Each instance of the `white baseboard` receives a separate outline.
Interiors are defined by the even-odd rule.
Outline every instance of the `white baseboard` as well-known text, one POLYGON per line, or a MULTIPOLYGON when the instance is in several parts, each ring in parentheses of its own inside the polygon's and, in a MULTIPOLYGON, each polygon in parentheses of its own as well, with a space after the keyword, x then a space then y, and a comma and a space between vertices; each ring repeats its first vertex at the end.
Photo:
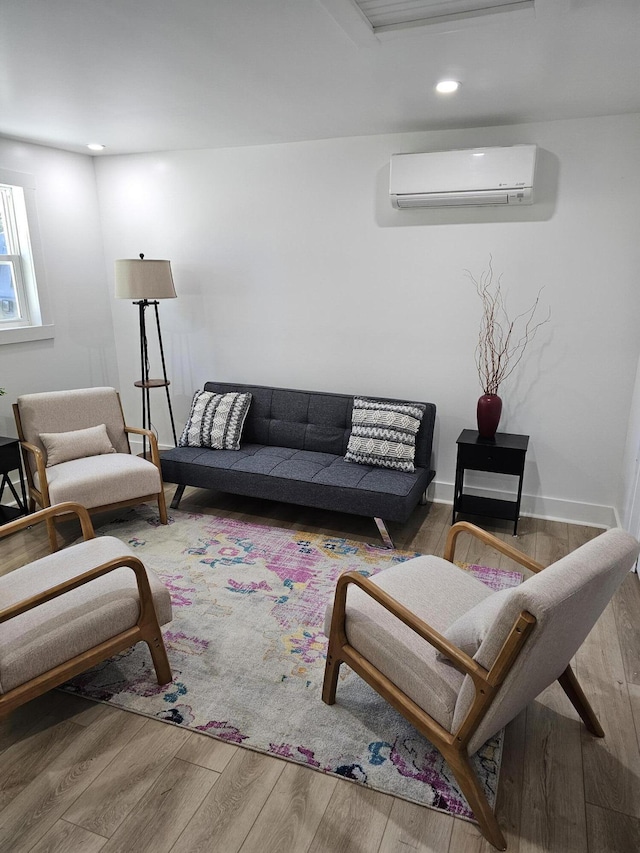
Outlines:
MULTIPOLYGON (((614 507, 584 503, 565 499, 523 494, 521 501, 521 516, 527 516, 549 520, 606 528, 620 526, 618 515, 614 507)), ((430 499, 436 502, 453 504, 453 483, 432 482, 429 488, 430 499)), ((465 486, 465 492, 472 495, 492 498, 516 500, 516 493, 465 486)))

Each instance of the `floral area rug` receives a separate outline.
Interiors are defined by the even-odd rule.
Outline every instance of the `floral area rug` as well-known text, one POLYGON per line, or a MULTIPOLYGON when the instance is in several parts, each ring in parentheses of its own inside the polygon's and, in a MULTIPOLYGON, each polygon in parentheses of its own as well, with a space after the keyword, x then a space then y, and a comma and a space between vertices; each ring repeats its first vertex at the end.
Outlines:
MULTIPOLYGON (((168 526, 162 526, 151 509, 139 506, 97 532, 116 536, 129 544, 146 565, 154 570, 171 591, 174 619, 163 631, 174 678, 172 684, 158 686, 146 644, 141 643, 65 684, 67 691, 205 733, 220 739, 354 780, 377 790, 470 819, 474 818, 448 767, 437 750, 348 667, 342 665, 336 705, 327 706, 320 700, 327 643, 322 630, 326 604, 333 599, 337 576, 352 569, 369 575, 416 555, 408 552, 389 551, 346 539, 262 526, 207 515, 173 512, 168 526)), ((502 744, 502 734, 491 739, 473 759, 491 805, 495 800, 502 744)), ((467 569, 495 590, 521 582, 520 574, 469 565, 467 569)))

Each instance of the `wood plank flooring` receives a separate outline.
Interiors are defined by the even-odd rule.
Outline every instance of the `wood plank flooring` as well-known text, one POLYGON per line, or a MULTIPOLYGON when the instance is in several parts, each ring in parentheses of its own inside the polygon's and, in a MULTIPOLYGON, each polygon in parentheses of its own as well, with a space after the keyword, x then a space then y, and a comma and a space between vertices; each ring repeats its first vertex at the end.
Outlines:
MULTIPOLYGON (((54 690, 0 720, 0 852, 5 853, 317 853, 489 853, 492 849, 473 824, 277 759, 54 690)), ((511 853, 637 853, 640 849, 640 584, 637 575, 630 575, 576 657, 576 670, 606 732, 605 740, 595 740, 587 733, 558 685, 551 686, 507 727, 497 810, 511 853)), ((369 519, 187 489, 180 507, 251 522, 343 536, 376 543, 378 531, 369 519)), ((543 563, 549 563, 601 532, 595 528, 522 518, 517 541, 511 537, 508 523, 474 520, 543 563)), ((451 519, 450 506, 433 504, 418 508, 406 526, 388 525, 398 548, 441 555, 451 519)), ((40 526, 3 540, 1 574, 47 553, 46 531, 40 526)), ((458 559, 515 569, 508 559, 461 537, 458 559)), ((71 521, 59 527, 61 541, 70 543, 80 534, 71 521)))

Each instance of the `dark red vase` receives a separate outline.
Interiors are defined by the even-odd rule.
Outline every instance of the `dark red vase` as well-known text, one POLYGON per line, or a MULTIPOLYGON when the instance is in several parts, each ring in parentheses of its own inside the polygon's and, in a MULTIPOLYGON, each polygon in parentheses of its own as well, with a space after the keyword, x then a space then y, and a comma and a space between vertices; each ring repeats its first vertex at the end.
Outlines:
POLYGON ((500 420, 502 409, 502 399, 496 394, 485 394, 479 398, 477 406, 477 421, 479 436, 484 439, 493 439, 497 430, 500 420))

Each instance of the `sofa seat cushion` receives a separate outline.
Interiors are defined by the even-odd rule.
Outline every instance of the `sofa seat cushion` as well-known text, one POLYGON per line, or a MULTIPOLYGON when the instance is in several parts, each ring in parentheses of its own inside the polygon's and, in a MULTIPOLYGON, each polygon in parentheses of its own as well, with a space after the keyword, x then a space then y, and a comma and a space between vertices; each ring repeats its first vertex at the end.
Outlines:
MULTIPOLYGON (((139 616, 138 590, 134 572, 130 567, 123 567, 0 624, 0 693, 4 693, 134 626, 139 616)), ((112 559, 135 554, 128 546, 116 538, 108 536, 93 539, 64 549, 0 577, 0 600, 3 608, 27 599, 112 559)), ((146 569, 159 623, 165 624, 172 619, 170 593, 150 569, 146 569)))
POLYGON ((200 448, 178 447, 162 452, 161 461, 164 481, 274 500, 383 518, 388 521, 406 521, 430 481, 433 472, 419 467, 412 474, 345 462, 343 455, 260 444, 242 444, 240 451, 221 451, 200 448))
MULTIPOLYGON (((347 595, 346 632, 349 643, 446 729, 451 731, 456 702, 465 677, 458 670, 439 660, 434 648, 360 589, 351 584, 347 595)), ((472 607, 491 594, 491 590, 471 575, 442 559, 434 556, 421 556, 384 570, 370 580, 439 632, 444 633, 450 625, 472 607)), ((325 617, 325 634, 329 633, 332 611, 330 604, 325 617)))
MULTIPOLYGON (((77 459, 55 465, 47 469, 47 477, 51 504, 69 501, 75 501, 90 509, 100 506, 134 499, 138 497, 158 494, 162 487, 160 473, 154 464, 131 454, 114 453, 104 455, 77 459)), ((38 488, 37 475, 35 479, 38 488)))
POLYGON ((346 487, 402 495, 408 494, 415 485, 417 475, 360 465, 356 466, 345 461, 342 456, 312 451, 302 451, 289 448, 258 445, 243 445, 239 451, 220 451, 191 448, 179 448, 178 452, 170 450, 163 454, 163 462, 179 458, 181 462, 196 464, 200 466, 304 481, 333 486, 346 487))

